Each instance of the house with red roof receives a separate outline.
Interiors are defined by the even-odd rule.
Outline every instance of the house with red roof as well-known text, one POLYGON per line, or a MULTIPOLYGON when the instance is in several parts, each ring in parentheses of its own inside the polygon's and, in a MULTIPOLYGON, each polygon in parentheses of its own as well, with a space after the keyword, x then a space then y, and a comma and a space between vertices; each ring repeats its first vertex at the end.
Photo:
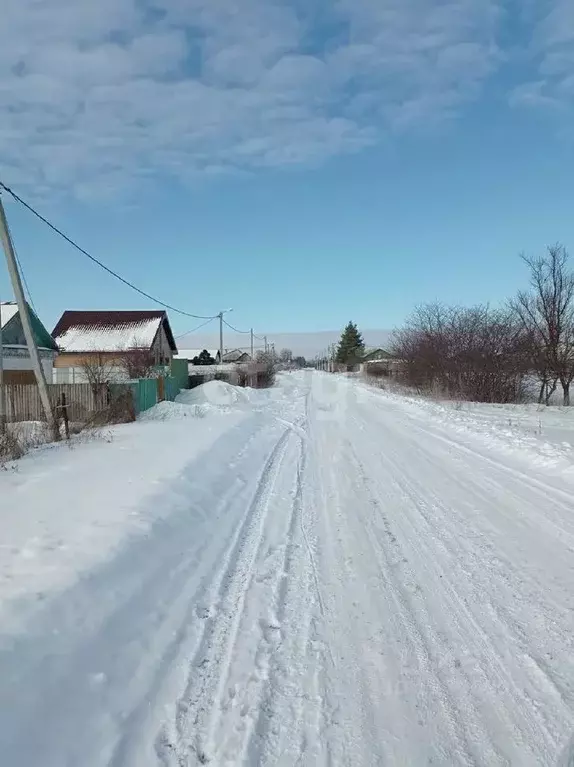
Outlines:
POLYGON ((71 383, 85 380, 84 373, 87 367, 99 365, 110 371, 110 380, 125 377, 125 364, 127 357, 145 354, 156 366, 169 366, 178 348, 165 310, 149 311, 64 311, 52 334, 59 351, 54 364, 54 381, 60 383, 71 383))

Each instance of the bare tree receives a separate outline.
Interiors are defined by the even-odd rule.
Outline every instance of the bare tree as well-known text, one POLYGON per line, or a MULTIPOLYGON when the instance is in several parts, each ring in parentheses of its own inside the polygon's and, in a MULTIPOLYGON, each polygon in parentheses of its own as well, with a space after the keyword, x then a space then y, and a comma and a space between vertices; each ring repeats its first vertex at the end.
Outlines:
MULTIPOLYGON (((533 358, 541 383, 540 394, 552 388, 552 380, 559 380, 563 390, 564 405, 570 405, 570 387, 574 377, 574 274, 568 266, 569 255, 563 246, 557 244, 548 248, 545 256, 536 258, 522 257, 530 271, 530 290, 520 292, 511 304, 525 330, 529 333, 533 347, 533 358)), ((546 402, 550 398, 546 394, 546 402)))
POLYGON ((293 353, 291 349, 285 348, 280 351, 279 359, 282 364, 290 364, 293 358, 293 353))
POLYGON ((256 362, 260 364, 275 364, 275 356, 271 351, 267 351, 259 350, 256 354, 256 362))
POLYGON ((468 308, 448 307, 441 304, 432 304, 417 308, 405 328, 396 334, 393 353, 400 360, 404 381, 422 391, 431 391, 475 401, 490 402, 512 402, 522 398, 525 378, 529 367, 527 336, 511 311, 500 309, 495 310, 483 305, 468 308))
POLYGON ((256 375, 257 387, 264 388, 272 386, 275 382, 276 366, 276 354, 272 351, 257 351, 256 359, 257 367, 256 375))
POLYGON ((82 372, 86 382, 90 384, 96 402, 99 407, 105 406, 106 402, 106 397, 107 385, 117 378, 118 368, 117 363, 114 359, 101 354, 94 354, 83 359, 81 366, 82 372))
POLYGON ((120 366, 128 379, 135 379, 152 378, 155 374, 155 362, 154 355, 148 347, 135 343, 130 348, 123 351, 120 357, 120 366))

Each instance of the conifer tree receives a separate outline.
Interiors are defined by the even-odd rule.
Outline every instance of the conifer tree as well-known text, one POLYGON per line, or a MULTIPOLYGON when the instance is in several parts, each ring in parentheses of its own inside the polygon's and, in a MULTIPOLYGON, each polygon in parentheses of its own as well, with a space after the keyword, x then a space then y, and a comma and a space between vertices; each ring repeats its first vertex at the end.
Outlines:
POLYGON ((337 352, 336 361, 342 364, 349 365, 356 364, 363 356, 365 347, 363 338, 355 323, 349 322, 342 333, 337 352))

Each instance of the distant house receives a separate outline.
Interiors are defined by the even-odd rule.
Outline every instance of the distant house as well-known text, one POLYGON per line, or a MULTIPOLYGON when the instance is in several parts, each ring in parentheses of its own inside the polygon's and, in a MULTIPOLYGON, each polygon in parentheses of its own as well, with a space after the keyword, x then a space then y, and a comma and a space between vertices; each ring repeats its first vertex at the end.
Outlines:
POLYGON ((388 360, 393 359, 393 355, 388 351, 382 348, 370 347, 365 349, 364 353, 360 361, 364 363, 371 362, 384 361, 388 360))
MULTIPOLYGON (((15 302, 0 302, 0 326, 2 330, 2 346, 1 350, 5 383, 29 384, 35 382, 35 375, 28 350, 18 307, 15 302)), ((54 360, 57 352, 57 347, 53 338, 32 309, 28 306, 29 314, 33 333, 38 350, 41 363, 48 383, 52 383, 52 373, 54 360)))
POLYGON ((250 354, 239 349, 236 349, 225 352, 223 356, 223 363, 243 363, 250 362, 252 358, 251 358, 250 354))
POLYGON ((108 366, 116 379, 122 377, 122 365, 127 356, 147 351, 155 365, 169 365, 178 351, 166 311, 65 311, 52 333, 59 350, 54 365, 54 381, 59 382, 76 382, 85 380, 83 373, 86 364, 94 363, 108 366))
POLYGON ((371 348, 366 350, 361 362, 360 367, 361 372, 371 375, 384 376, 391 377, 399 375, 403 363, 390 352, 382 348, 371 348))

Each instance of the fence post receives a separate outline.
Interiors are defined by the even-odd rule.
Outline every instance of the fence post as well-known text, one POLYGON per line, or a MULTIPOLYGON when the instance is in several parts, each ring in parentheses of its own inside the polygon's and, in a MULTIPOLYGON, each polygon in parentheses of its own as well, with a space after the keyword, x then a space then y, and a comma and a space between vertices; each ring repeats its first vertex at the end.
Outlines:
POLYGON ((70 439, 69 420, 68 414, 68 410, 65 392, 61 392, 61 408, 64 422, 66 438, 68 440, 70 439))

